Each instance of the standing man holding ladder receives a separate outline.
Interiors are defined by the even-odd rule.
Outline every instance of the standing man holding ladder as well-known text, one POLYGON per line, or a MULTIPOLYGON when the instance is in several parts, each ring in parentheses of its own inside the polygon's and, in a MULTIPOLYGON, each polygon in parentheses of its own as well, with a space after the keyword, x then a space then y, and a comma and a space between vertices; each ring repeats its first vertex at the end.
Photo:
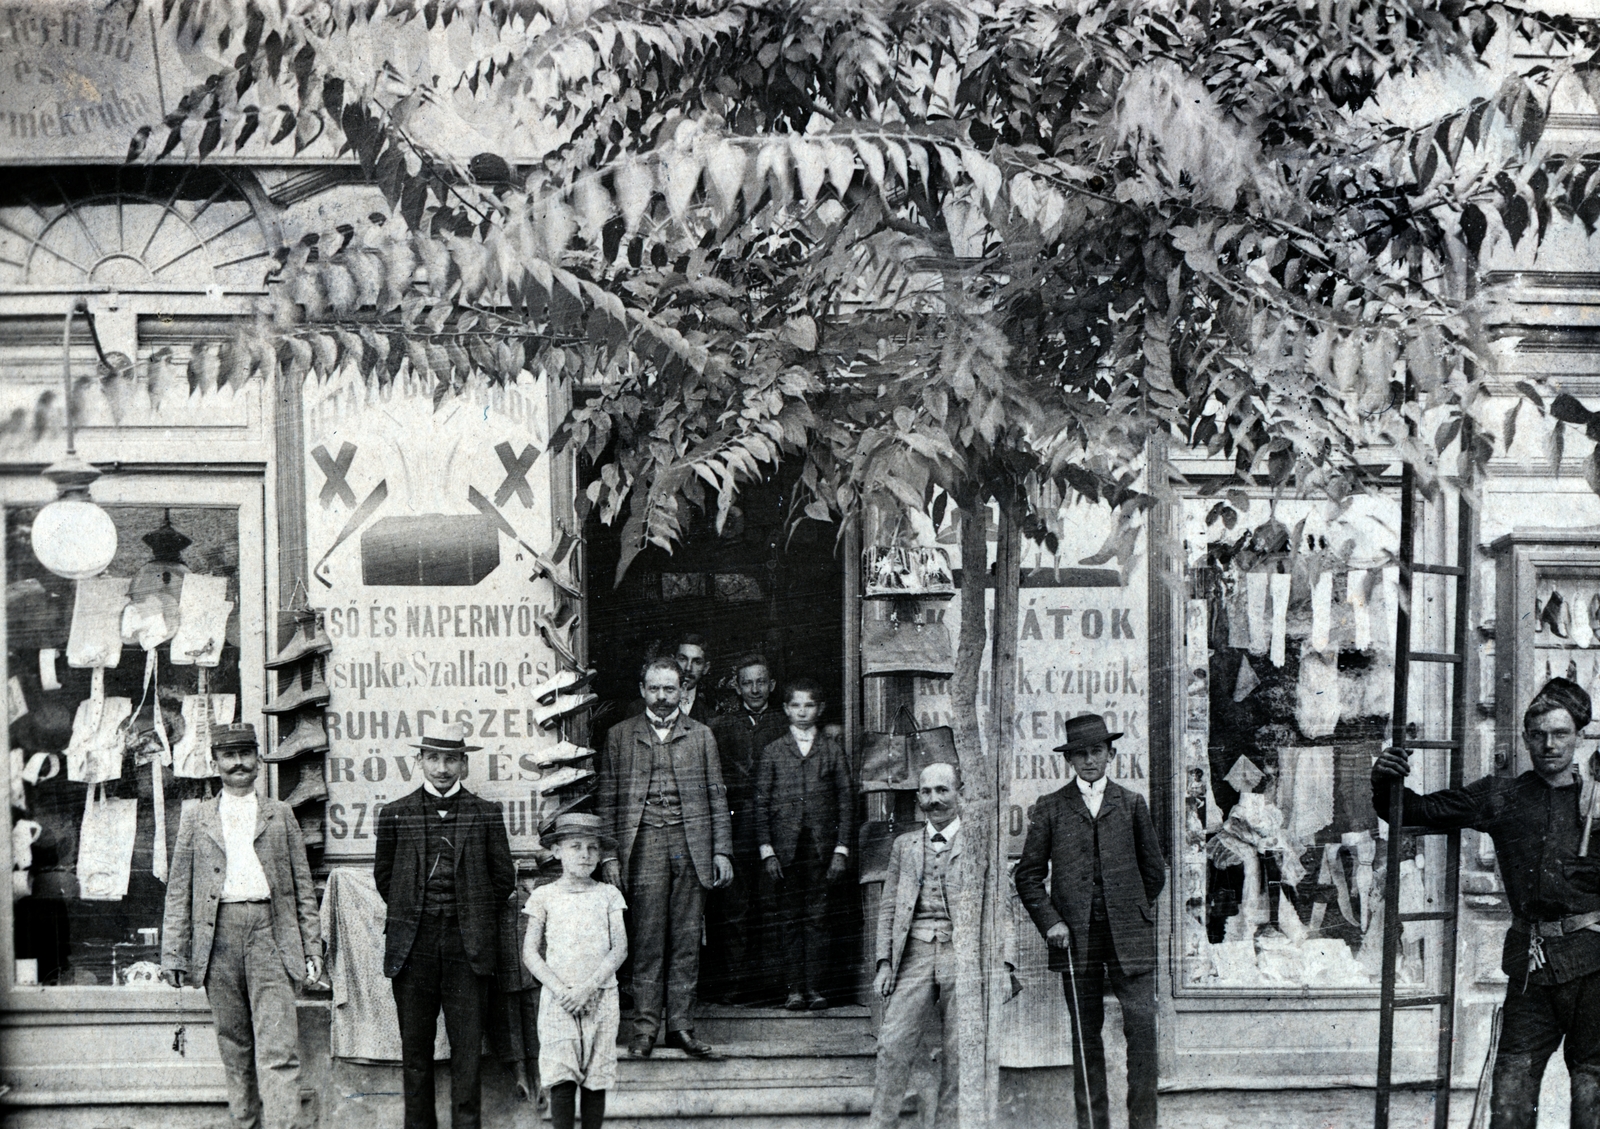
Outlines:
MULTIPOLYGON (((1578 732, 1591 721, 1591 699, 1579 685, 1564 678, 1553 678, 1536 694, 1524 713, 1523 739, 1534 767, 1516 778, 1488 776, 1464 787, 1421 794, 1404 792, 1404 825, 1437 830, 1471 828, 1491 836, 1513 917, 1502 952, 1502 969, 1509 978, 1494 1069, 1490 1129, 1535 1129, 1542 1076, 1550 1055, 1562 1044, 1571 1079, 1572 1126, 1600 1126, 1600 864, 1587 856, 1588 825, 1593 819, 1593 784, 1582 779, 1574 763, 1578 732)), ((1410 772, 1406 752, 1391 748, 1379 755, 1371 770, 1375 810, 1388 813, 1392 789, 1410 772)))

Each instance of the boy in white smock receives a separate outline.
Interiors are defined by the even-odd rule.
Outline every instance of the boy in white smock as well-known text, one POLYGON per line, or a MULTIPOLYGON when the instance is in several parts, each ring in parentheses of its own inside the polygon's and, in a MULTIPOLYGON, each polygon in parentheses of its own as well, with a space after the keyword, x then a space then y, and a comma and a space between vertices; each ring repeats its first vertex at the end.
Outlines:
POLYGON ((563 866, 563 877, 532 892, 523 911, 529 918, 522 959, 543 987, 538 1011, 539 1079, 548 1090, 552 1129, 573 1129, 581 1090, 581 1129, 599 1129, 603 1120, 607 1090, 615 1085, 620 1014, 616 973, 627 957, 623 896, 616 887, 592 879, 603 849, 614 849, 595 815, 569 812, 558 817, 553 829, 541 837, 543 845, 555 852, 563 866))

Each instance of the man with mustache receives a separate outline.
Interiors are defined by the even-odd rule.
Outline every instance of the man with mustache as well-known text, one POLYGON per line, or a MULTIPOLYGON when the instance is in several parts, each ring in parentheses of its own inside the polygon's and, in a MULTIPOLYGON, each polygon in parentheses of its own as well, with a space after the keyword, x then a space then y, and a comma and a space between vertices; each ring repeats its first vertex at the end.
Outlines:
POLYGON ((919 779, 918 804, 927 818, 924 828, 899 835, 892 846, 877 920, 875 991, 887 1001, 882 1019, 869 1129, 892 1129, 897 1126, 910 1075, 922 1047, 925 1033, 932 1033, 941 1046, 935 1129, 949 1129, 956 1124, 959 1074, 956 1009, 959 1005, 952 910, 965 880, 961 832, 961 783, 957 766, 940 763, 925 767, 919 779))
POLYGON ((253 725, 214 725, 210 732, 211 751, 225 789, 219 796, 184 810, 169 873, 162 942, 162 979, 181 988, 185 979, 205 989, 212 1012, 233 1123, 263 1129, 291 1129, 300 1113, 298 1042, 295 984, 320 979, 322 950, 317 899, 297 821, 288 805, 255 793, 260 764, 253 725))
MULTIPOLYGON (((1579 685, 1565 678, 1553 678, 1536 694, 1523 715, 1523 737, 1533 768, 1515 777, 1490 775, 1465 786, 1421 795, 1404 791, 1404 826, 1440 830, 1471 828, 1490 835, 1513 917, 1504 942, 1501 967, 1508 977, 1501 1034, 1494 1063, 1490 1129, 1534 1129, 1543 1074, 1550 1056, 1562 1043, 1570 1077, 1572 1126, 1600 1125, 1600 864, 1600 858, 1577 857, 1594 784, 1581 778, 1574 761, 1579 732, 1591 721, 1591 699, 1579 685)), ((1372 767, 1373 802, 1380 817, 1389 817, 1391 792, 1410 771, 1407 752, 1391 747, 1379 756, 1372 767)))
POLYGON ((1129 1129, 1157 1129, 1156 900, 1165 884, 1165 862, 1145 798, 1108 780, 1106 773, 1118 737, 1098 714, 1081 714, 1065 722, 1066 743, 1054 749, 1065 754, 1077 777, 1063 788, 1040 798, 1031 811, 1025 847, 1014 877, 1017 893, 1050 948, 1049 969, 1062 973, 1074 1038, 1074 1093, 1078 1129, 1108 1129, 1110 1123, 1103 1038, 1104 993, 1108 980, 1121 1005, 1127 1050, 1128 1120, 1129 1129))
POLYGON ((725 888, 733 879, 731 819, 715 740, 709 729, 681 712, 682 671, 676 659, 659 657, 644 664, 639 689, 646 708, 641 715, 624 719, 609 731, 598 765, 597 809, 613 847, 602 861, 604 879, 623 890, 633 917, 629 945, 633 967, 634 1028, 627 1052, 633 1058, 649 1057, 665 1019, 666 1043, 697 1059, 714 1058, 714 1048, 696 1038, 693 1030, 704 907, 708 890, 725 888))

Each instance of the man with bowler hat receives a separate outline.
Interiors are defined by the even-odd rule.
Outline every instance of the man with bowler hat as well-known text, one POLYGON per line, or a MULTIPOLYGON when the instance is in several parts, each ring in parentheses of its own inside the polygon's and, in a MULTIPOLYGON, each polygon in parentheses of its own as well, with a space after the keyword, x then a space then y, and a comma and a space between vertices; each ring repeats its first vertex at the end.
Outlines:
POLYGON ((1054 750, 1065 754, 1076 775, 1066 786, 1041 798, 1032 810, 1023 854, 1014 874, 1019 896, 1050 948, 1050 969, 1062 973, 1074 1038, 1074 1090, 1078 1129, 1106 1129, 1110 1126, 1103 1038, 1103 993, 1108 980, 1121 1005, 1127 1046, 1128 1129, 1157 1129, 1156 963, 1155 900, 1165 884, 1165 863, 1145 798, 1106 779, 1107 766, 1114 755, 1113 742, 1124 734, 1110 732, 1102 716, 1084 713, 1066 721, 1066 742, 1054 750))
POLYGON ((185 978, 205 989, 212 1012, 233 1125, 246 1129, 291 1129, 300 1111, 296 984, 320 979, 322 950, 317 899, 298 824, 288 804, 257 795, 254 786, 261 764, 253 725, 213 725, 209 738, 224 792, 184 811, 169 872, 162 942, 162 978, 181 988, 185 978))
MULTIPOLYGON (((1523 740, 1533 767, 1517 776, 1490 775, 1467 785, 1425 794, 1404 790, 1403 825, 1438 830, 1473 828, 1491 837, 1512 916, 1503 946, 1501 967, 1508 979, 1493 1071, 1490 1129, 1534 1129, 1543 1075, 1550 1056, 1563 1042, 1571 1089, 1571 1125, 1600 1126, 1600 854, 1578 857, 1586 814, 1592 810, 1593 782, 1583 780, 1574 761, 1579 732, 1591 721, 1591 698, 1578 684, 1560 677, 1549 680, 1528 705, 1523 718, 1523 740)), ((1380 817, 1388 819, 1392 792, 1410 771, 1407 752, 1391 747, 1379 755, 1372 768, 1373 803, 1380 817)))
POLYGON ((501 809, 463 788, 468 753, 481 747, 466 745, 464 727, 449 723, 436 735, 425 735, 416 746, 423 783, 416 791, 383 807, 377 817, 374 874, 377 890, 387 904, 384 974, 391 977, 401 1038, 404 1129, 436 1129, 433 1051, 441 1007, 451 1048, 452 1129, 478 1129, 480 1122, 480 1058, 489 987, 498 965, 498 913, 515 886, 515 872, 501 809))

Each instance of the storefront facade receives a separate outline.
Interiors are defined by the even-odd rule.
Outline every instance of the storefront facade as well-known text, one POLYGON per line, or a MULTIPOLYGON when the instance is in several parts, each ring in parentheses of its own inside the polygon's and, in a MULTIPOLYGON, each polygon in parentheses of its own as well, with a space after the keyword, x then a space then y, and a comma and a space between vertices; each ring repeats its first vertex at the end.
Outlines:
MULTIPOLYGON (((291 635, 295 608, 320 608, 329 637, 326 798, 303 815, 318 871, 367 863, 376 806, 413 788, 403 745, 432 721, 459 720, 485 745, 468 785, 504 806, 514 848, 527 853, 539 819, 565 800, 524 757, 554 741, 517 694, 553 673, 558 648, 593 654, 593 604, 561 591, 584 571, 561 547, 576 530, 574 467, 548 448, 561 389, 537 372, 505 389, 474 389, 437 411, 428 388, 334 380, 290 388, 225 365, 216 344, 260 295, 276 248, 385 207, 348 161, 261 144, 199 168, 123 166, 128 137, 183 86, 182 60, 154 27, 105 20, 97 5, 38 5, 0 17, 0 279, 0 501, 5 513, 6 645, 14 835, 8 838, 17 896, 0 907, 0 1104, 22 1124, 64 1125, 64 1108, 157 1123, 154 1107, 220 1103, 222 1081, 203 993, 156 984, 164 869, 185 803, 207 794, 202 752, 180 736, 231 713, 275 743, 291 735, 262 708, 291 687, 271 684, 264 663, 291 635), (80 454, 104 472, 92 495, 116 526, 117 555, 98 581, 65 581, 38 563, 29 535, 55 487, 39 473, 65 451, 62 329, 79 298, 94 318, 75 317, 66 342, 80 454), (59 76, 96 75, 94 98, 59 76)), ((1008 852, 1019 854, 1031 802, 1068 782, 1056 745, 1066 717, 1100 711, 1122 738, 1112 778, 1146 796, 1168 836, 1169 882, 1162 908, 1162 1084, 1172 1090, 1370 1086, 1374 1070, 1383 824, 1371 808, 1366 769, 1390 733, 1397 490, 1339 507, 1252 491, 1226 525, 1200 490, 1214 467, 1174 452, 1181 485, 1161 486, 1133 563, 1081 566, 1110 532, 1104 512, 1080 506, 1058 554, 1024 553, 1012 753, 998 769, 1008 852)), ((1555 475, 1545 447, 1550 424, 1525 405, 1515 447, 1492 460, 1479 517, 1468 684, 1479 688, 1465 776, 1516 770, 1519 709, 1548 670, 1600 687, 1600 500, 1585 483, 1575 436, 1555 475), (1556 591, 1572 608, 1569 632, 1534 629, 1556 591)), ((1550 381, 1590 404, 1600 399, 1595 279, 1571 247, 1537 263, 1513 263, 1518 337, 1490 385, 1502 419, 1522 381, 1550 381)), ((1475 1084, 1500 994, 1499 943, 1508 918, 1489 843, 1468 834, 1463 849, 1457 1084, 1475 1084)), ((925 726, 948 723, 948 685, 936 679, 861 677, 861 628, 885 613, 862 596, 856 543, 840 568, 842 721, 858 759, 866 731, 890 729, 902 704, 925 726)), ((1058 1071, 1071 1061, 1065 1009, 1036 931, 1013 905, 1012 950, 1025 991, 1004 1006, 1001 1063, 1013 1071, 1058 1071)), ((309 1101, 329 1106, 326 996, 302 1000, 309 1101)), ((1422 1011, 1401 1017, 1397 1073, 1424 1074, 1433 1056, 1433 1017, 1422 1011)), ((1437 927, 1408 929, 1402 981, 1438 988, 1437 927)), ((1441 860, 1425 852, 1408 861, 1401 905, 1437 904, 1441 860)), ((863 803, 869 823, 905 825, 911 810, 880 795, 863 803)), ((1443 715, 1443 679, 1414 691, 1413 718, 1443 715)), ((267 774, 277 796, 299 788, 305 762, 267 774)), ((1441 638, 1451 615, 1441 595, 1420 628, 1441 638)), ((1454 544, 1449 519, 1425 526, 1430 553, 1454 544)), ((868 906, 875 892, 865 839, 859 869, 868 906)), ((1423 767, 1424 785, 1442 785, 1442 761, 1423 767)), ((938 605, 952 634, 960 601, 938 605)), ((1554 122, 1577 135, 1594 121, 1554 122)), ((723 663, 743 648, 718 640, 723 663)))

